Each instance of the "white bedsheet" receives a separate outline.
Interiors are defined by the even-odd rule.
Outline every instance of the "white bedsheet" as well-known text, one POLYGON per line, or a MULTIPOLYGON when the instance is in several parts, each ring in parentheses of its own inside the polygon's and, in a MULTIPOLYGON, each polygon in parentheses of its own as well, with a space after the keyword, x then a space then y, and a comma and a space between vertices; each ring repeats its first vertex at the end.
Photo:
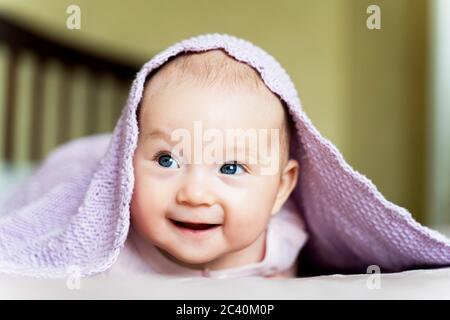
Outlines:
POLYGON ((109 277, 103 276, 81 279, 79 283, 70 279, 47 280, 5 276, 0 276, 0 299, 152 299, 450 299, 450 268, 430 270, 416 270, 390 274, 380 274, 379 282, 369 280, 369 275, 338 275, 291 279, 271 279, 251 278, 222 280, 199 278, 187 278, 183 279, 158 276, 109 277), (379 289, 374 288, 376 283, 380 283, 379 289))

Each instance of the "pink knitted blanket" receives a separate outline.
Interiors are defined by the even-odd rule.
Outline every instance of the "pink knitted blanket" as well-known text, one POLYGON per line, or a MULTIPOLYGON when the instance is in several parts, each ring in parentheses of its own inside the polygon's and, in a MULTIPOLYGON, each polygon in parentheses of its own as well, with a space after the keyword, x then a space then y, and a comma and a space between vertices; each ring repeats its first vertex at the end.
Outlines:
POLYGON ((368 265, 378 265, 383 273, 416 268, 428 268, 450 265, 450 240, 437 232, 421 225, 413 219, 407 210, 386 200, 369 179, 351 169, 335 146, 320 134, 303 111, 294 85, 284 70, 274 58, 261 49, 246 41, 227 35, 212 34, 196 37, 177 43, 155 56, 141 68, 132 85, 128 99, 112 135, 100 135, 79 139, 57 148, 26 181, 17 188, 0 206, 0 273, 47 277, 65 277, 70 266, 79 266, 82 275, 92 275, 108 269, 116 260, 127 237, 130 221, 130 203, 134 182, 132 158, 137 143, 138 131, 135 112, 142 95, 145 78, 151 71, 165 63, 169 58, 185 51, 201 51, 220 48, 236 59, 248 64, 258 71, 268 88, 284 100, 295 123, 297 134, 292 140, 293 155, 298 159, 301 168, 298 184, 291 196, 304 220, 310 237, 306 248, 302 251, 301 260, 312 274, 336 272, 366 272, 368 265))

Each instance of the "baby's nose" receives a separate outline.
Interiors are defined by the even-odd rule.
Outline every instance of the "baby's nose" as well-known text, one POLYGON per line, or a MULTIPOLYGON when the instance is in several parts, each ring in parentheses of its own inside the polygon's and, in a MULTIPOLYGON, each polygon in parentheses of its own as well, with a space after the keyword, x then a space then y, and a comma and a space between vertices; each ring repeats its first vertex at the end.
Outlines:
POLYGON ((186 175, 184 179, 183 183, 177 192, 176 199, 179 204, 185 204, 193 206, 206 205, 211 206, 214 204, 215 200, 213 193, 211 189, 208 185, 208 176, 206 172, 201 172, 201 170, 191 169, 186 175))

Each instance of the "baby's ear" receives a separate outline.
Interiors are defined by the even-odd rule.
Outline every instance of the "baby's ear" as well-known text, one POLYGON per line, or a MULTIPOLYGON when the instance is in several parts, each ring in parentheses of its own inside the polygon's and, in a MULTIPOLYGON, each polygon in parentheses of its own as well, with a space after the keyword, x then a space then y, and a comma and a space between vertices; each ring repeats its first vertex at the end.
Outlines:
POLYGON ((277 214, 290 195, 297 183, 299 171, 299 164, 297 160, 293 159, 289 159, 287 163, 282 171, 280 178, 280 183, 274 205, 272 210, 271 215, 277 214))

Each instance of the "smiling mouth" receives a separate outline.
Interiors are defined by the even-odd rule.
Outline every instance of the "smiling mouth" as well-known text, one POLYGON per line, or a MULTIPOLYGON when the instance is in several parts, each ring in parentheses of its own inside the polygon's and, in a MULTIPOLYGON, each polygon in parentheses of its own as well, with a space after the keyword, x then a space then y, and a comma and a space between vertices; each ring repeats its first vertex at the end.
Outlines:
POLYGON ((190 230, 196 231, 200 231, 209 230, 217 227, 221 225, 220 224, 216 224, 198 223, 194 223, 184 222, 173 220, 171 218, 172 223, 174 223, 177 227, 190 230))

